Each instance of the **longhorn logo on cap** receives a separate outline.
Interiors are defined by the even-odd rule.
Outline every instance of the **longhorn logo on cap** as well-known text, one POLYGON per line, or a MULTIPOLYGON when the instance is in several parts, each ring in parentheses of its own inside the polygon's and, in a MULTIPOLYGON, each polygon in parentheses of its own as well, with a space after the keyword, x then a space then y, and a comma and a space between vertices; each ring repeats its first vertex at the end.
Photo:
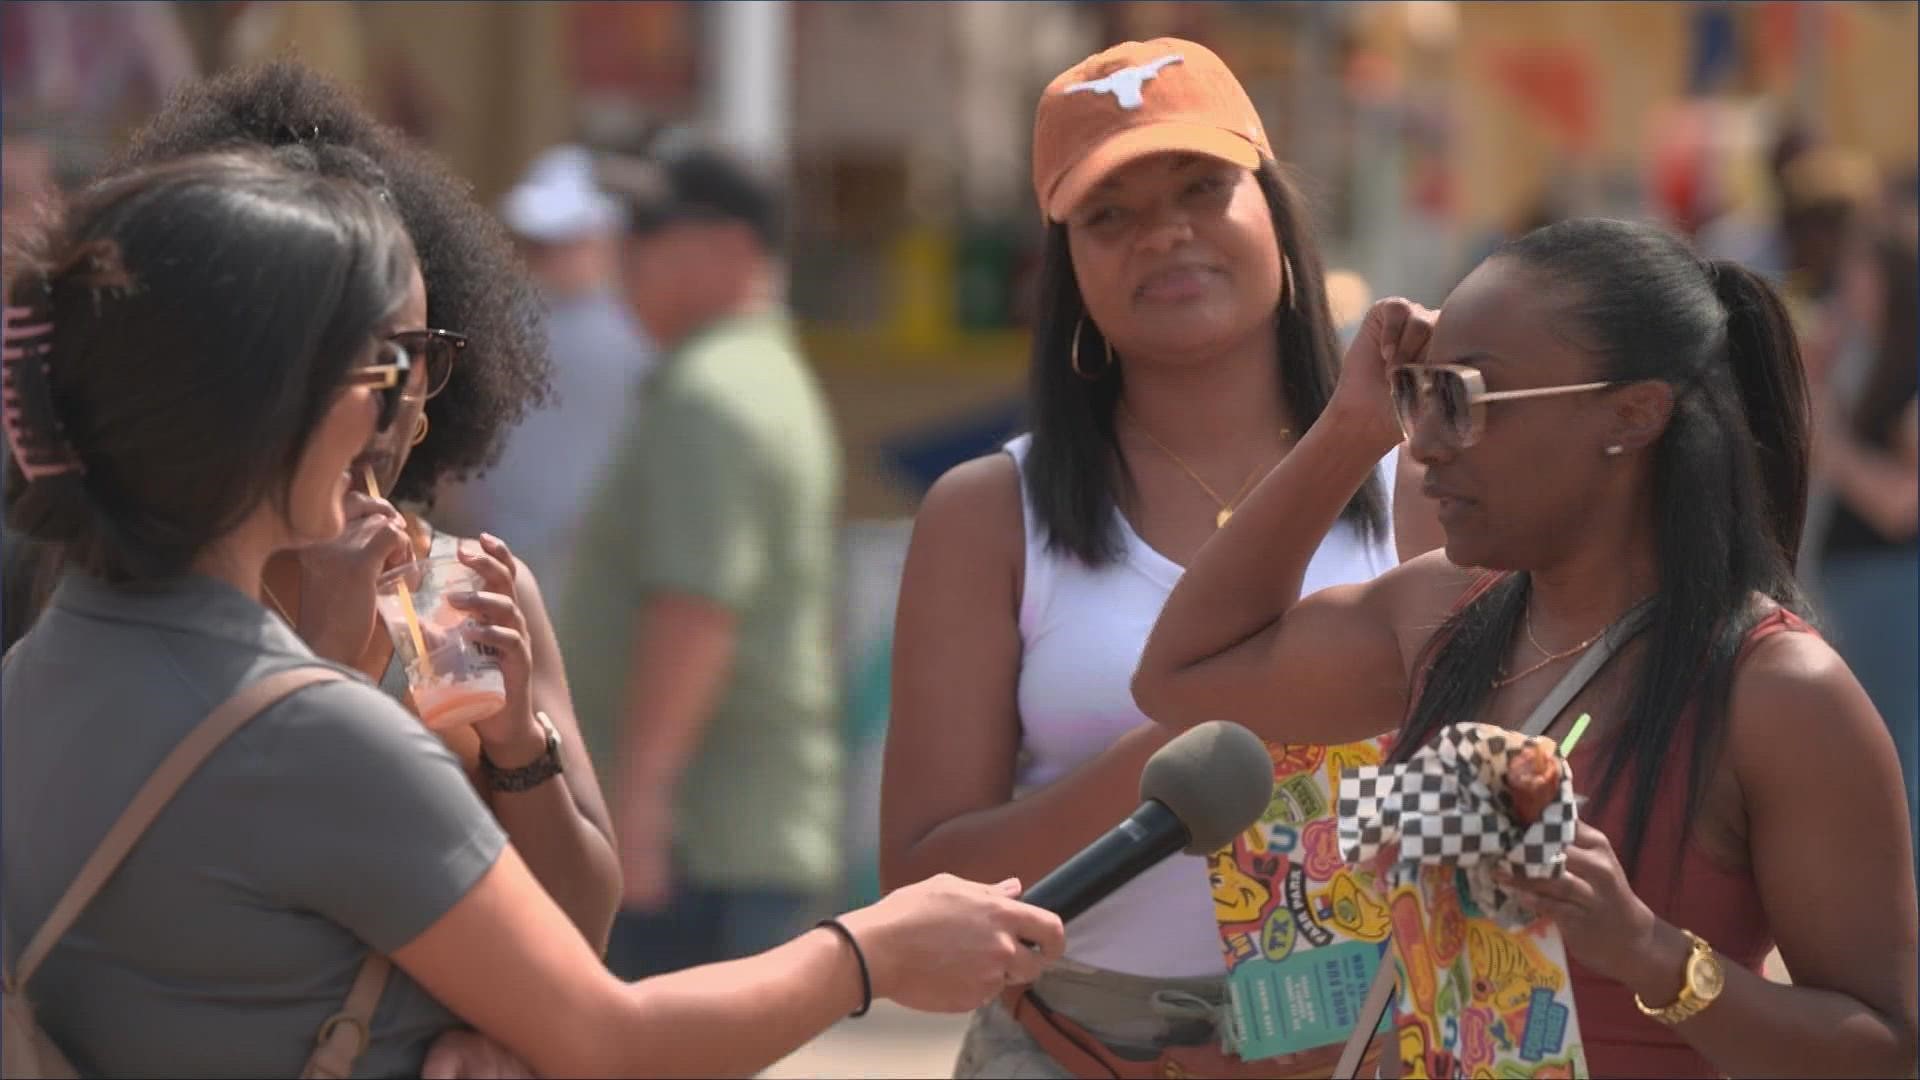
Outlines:
POLYGON ((1140 65, 1119 69, 1099 79, 1075 84, 1065 88, 1065 94, 1087 91, 1113 95, 1120 107, 1130 110, 1140 108, 1144 102, 1142 88, 1146 82, 1156 77, 1165 66, 1183 61, 1183 57, 1175 53, 1140 65))

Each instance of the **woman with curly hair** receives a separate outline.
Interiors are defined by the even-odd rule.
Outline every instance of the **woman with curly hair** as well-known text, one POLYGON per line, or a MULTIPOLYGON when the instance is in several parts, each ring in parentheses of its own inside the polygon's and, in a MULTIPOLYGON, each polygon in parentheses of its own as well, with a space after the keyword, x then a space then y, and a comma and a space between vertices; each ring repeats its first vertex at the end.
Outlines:
POLYGON ((289 168, 357 181, 395 208, 418 255, 429 329, 411 335, 425 361, 411 376, 398 417, 353 464, 356 489, 372 474, 384 499, 355 489, 346 496, 347 527, 337 539, 278 554, 267 566, 260 599, 287 620, 320 656, 357 668, 395 697, 406 699, 406 681, 374 608, 375 581, 383 571, 414 556, 458 557, 480 572, 486 584, 468 608, 501 652, 508 707, 471 727, 442 732, 537 877, 590 941, 603 947, 617 901, 618 877, 607 810, 577 726, 559 650, 538 582, 500 540, 484 534, 474 542, 435 532, 424 517, 439 485, 483 470, 497 458, 508 430, 548 396, 549 371, 539 301, 504 231, 443 162, 372 117, 341 86, 294 62, 276 62, 190 83, 135 135, 112 169, 120 171, 216 149, 263 147, 289 168))

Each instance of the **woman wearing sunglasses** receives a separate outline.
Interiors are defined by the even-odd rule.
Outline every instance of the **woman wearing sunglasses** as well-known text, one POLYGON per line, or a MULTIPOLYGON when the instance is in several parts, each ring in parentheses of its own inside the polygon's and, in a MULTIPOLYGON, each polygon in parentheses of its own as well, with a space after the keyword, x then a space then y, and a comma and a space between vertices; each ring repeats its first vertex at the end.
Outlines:
POLYGON ((425 315, 418 271, 404 226, 377 193, 251 152, 189 157, 121 173, 80 194, 66 216, 9 245, 4 350, 7 524, 59 549, 65 572, 40 620, 8 657, 0 692, 0 812, 7 975, 7 1075, 16 1074, 17 993, 25 991, 46 1037, 83 1076, 471 1076, 476 1062, 528 1071, 498 1052, 433 1062, 428 1048, 476 1044, 461 1022, 547 1076, 751 1075, 845 1016, 884 996, 926 1010, 962 1010, 1033 976, 1062 946, 1059 919, 1014 899, 1019 887, 944 879, 916 884, 755 957, 628 985, 615 979, 527 864, 446 747, 349 667, 320 658, 258 599, 261 573, 275 551, 328 541, 345 527, 344 501, 369 441, 402 425, 419 368, 401 340, 425 315), (82 874, 122 817, 239 693, 274 687, 188 774, 115 867, 82 874), (98 888, 69 921, 61 898, 88 876, 98 888))
POLYGON ((549 370, 536 295, 501 228, 441 161, 372 118, 342 88, 295 62, 277 62, 191 83, 135 134, 119 165, 125 168, 231 145, 264 147, 289 167, 355 180, 380 193, 398 212, 421 259, 406 319, 387 340, 413 362, 391 425, 356 458, 344 506, 349 522, 338 538, 279 555, 266 567, 262 600, 285 617, 320 655, 355 667, 405 703, 406 681, 373 603, 379 574, 415 556, 460 558, 480 572, 486 584, 469 609, 501 656, 509 706, 474 726, 442 733, 539 878, 594 946, 603 947, 618 899, 618 873, 604 801, 573 712, 561 658, 540 585, 504 543, 488 535, 466 540, 433 530, 427 516, 438 486, 483 469, 495 459, 511 426, 546 397, 549 370), (365 490, 371 474, 380 498, 365 490))
POLYGON ((1583 712, 1593 721, 1570 759, 1583 816, 1562 877, 1511 887, 1564 933, 1587 1057, 1595 1076, 1913 1075, 1916 1030, 1916 904, 1900 768, 1885 728, 1844 662, 1804 622, 1794 566, 1807 492, 1808 399, 1797 347, 1779 298, 1747 269, 1699 259, 1679 240, 1651 226, 1583 219, 1547 227, 1512 243, 1473 271, 1437 315, 1396 299, 1376 306, 1349 353, 1328 411, 1195 560, 1160 616, 1133 682, 1136 701, 1159 722, 1179 727, 1224 716, 1286 741, 1336 742, 1398 723, 1403 758, 1448 724, 1475 719, 1515 728, 1614 622, 1645 602, 1646 621, 1546 729, 1557 741, 1583 712), (1300 596, 1302 570, 1315 542, 1383 450, 1405 437, 1438 506, 1447 546, 1363 584, 1300 596), (1776 942, 1794 985, 1768 983, 1759 965, 1776 942))

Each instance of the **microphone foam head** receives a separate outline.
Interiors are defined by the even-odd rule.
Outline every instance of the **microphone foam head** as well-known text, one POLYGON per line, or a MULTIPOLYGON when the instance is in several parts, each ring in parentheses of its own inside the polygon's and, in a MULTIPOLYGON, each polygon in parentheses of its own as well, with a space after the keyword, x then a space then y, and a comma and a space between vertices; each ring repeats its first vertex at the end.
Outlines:
POLYGON ((1194 855, 1208 855, 1227 845, 1239 833, 1255 824, 1270 804, 1273 790, 1273 762, 1263 742, 1245 727, 1227 721, 1213 721, 1198 726, 1176 737, 1154 754, 1145 765, 1140 780, 1141 799, 1161 802, 1186 826, 1191 838, 1184 851, 1194 855))

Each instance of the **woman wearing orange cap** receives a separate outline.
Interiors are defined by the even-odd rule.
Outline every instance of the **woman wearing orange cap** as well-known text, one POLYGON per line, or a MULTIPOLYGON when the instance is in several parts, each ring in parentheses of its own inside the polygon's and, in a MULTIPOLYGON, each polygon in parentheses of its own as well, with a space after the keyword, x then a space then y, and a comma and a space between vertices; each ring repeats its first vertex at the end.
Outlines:
MULTIPOLYGON (((890 886, 939 870, 1035 878, 1056 866, 1135 808, 1139 769, 1167 737, 1134 707, 1127 684, 1148 632, 1185 564, 1327 405, 1339 361, 1319 256, 1299 198, 1279 168, 1250 99, 1217 55, 1191 42, 1164 39, 1116 46, 1065 71, 1042 95, 1035 122, 1033 182, 1048 223, 1031 365, 1032 430, 999 453, 958 466, 931 488, 916 524, 900 598, 882 816, 882 875, 890 886)), ((1248 1067, 1218 1050, 1227 965, 1206 861, 1178 855, 1136 879, 1074 923, 1067 961, 1033 989, 977 1013, 957 1076, 1220 1075, 1248 1067)), ((1389 453, 1324 537, 1307 577, 1309 588, 1368 580, 1438 541, 1423 499, 1391 508, 1397 456, 1389 453)), ((1326 1074, 1338 1048, 1258 1065, 1259 1075, 1326 1074)))

